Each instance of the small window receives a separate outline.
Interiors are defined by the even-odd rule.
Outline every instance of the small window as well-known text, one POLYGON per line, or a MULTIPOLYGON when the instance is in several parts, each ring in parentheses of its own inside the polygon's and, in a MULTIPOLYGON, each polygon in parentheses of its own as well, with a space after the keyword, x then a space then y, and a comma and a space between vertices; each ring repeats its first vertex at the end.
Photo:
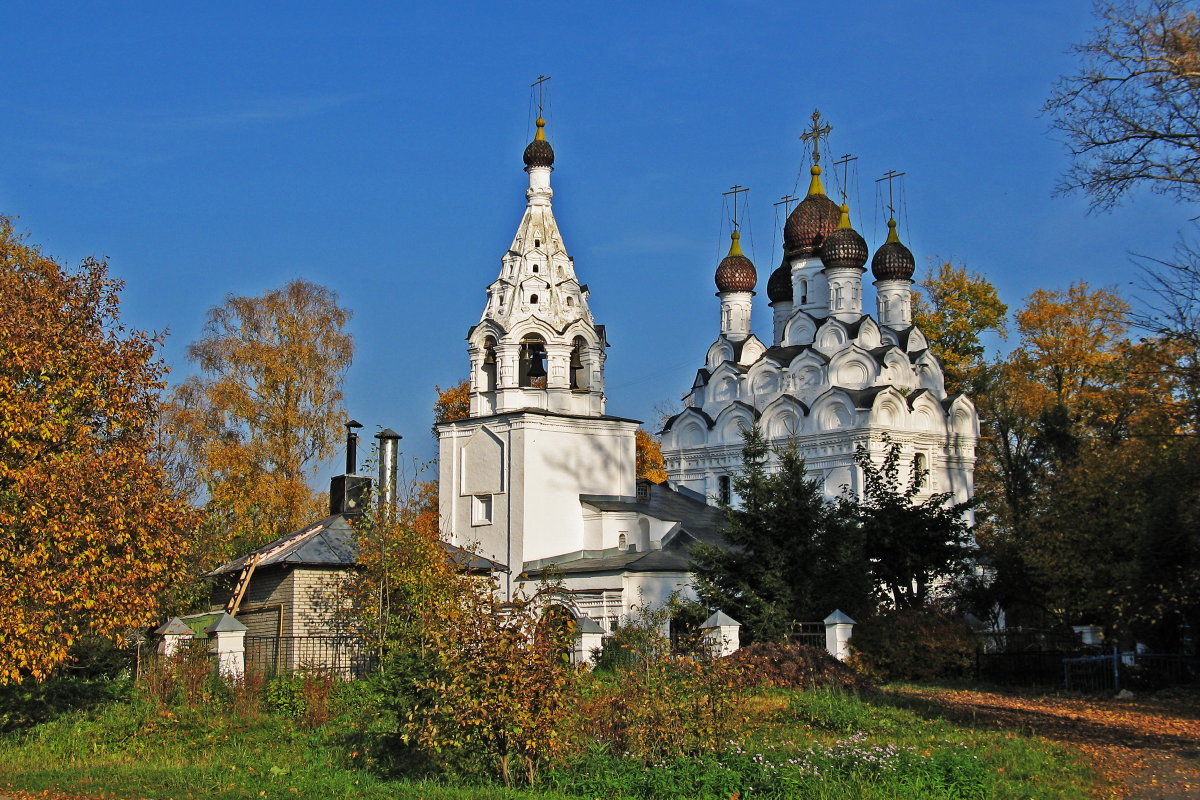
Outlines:
POLYGON ((537 294, 532 294, 530 297, 530 303, 534 305, 538 304, 539 298, 537 294))
POLYGON ((566 306, 568 307, 572 307, 573 305, 573 298, 569 296, 566 299, 566 306))
POLYGON ((541 243, 540 238, 535 238, 535 247, 540 247, 541 243))
POLYGON ((618 548, 622 551, 626 551, 628 546, 627 535, 625 532, 620 532, 618 539, 618 548))
POLYGON ((535 273, 539 273, 539 265, 535 264, 533 265, 532 266, 532 272, 535 273))
POLYGON ((488 525, 492 524, 493 514, 493 495, 474 495, 472 505, 472 525, 488 525))
POLYGON ((924 453, 918 453, 914 455, 912 465, 912 478, 915 484, 919 488, 925 488, 928 484, 928 473, 927 458, 924 453))
POLYGON ((636 491, 637 502, 645 504, 650 502, 651 491, 649 481, 643 480, 637 482, 636 491))
POLYGON ((729 505, 732 499, 731 481, 730 476, 726 475, 718 476, 718 497, 720 504, 729 505))

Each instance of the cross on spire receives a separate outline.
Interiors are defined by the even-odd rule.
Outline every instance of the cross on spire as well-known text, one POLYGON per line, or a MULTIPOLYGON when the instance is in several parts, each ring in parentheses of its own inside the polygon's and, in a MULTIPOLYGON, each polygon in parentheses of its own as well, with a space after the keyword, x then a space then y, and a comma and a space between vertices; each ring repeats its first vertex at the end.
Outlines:
POLYGON ((820 151, 819 153, 820 139, 829 135, 832 130, 832 126, 826 124, 822 127, 819 109, 815 109, 812 115, 812 128, 799 136, 800 140, 804 142, 812 141, 813 151, 813 166, 819 165, 820 151))
POLYGON ((890 215, 894 218, 895 214, 893 188, 893 181, 898 178, 905 175, 905 172, 897 172, 894 170, 889 170, 885 172, 883 177, 876 179, 876 183, 887 181, 888 185, 889 198, 887 207, 890 215))
POLYGON ((789 204, 798 200, 799 198, 790 194, 788 194, 781 197, 779 201, 773 203, 773 206, 785 205, 785 213, 787 213, 789 204))
POLYGON ((543 117, 543 84, 551 79, 551 76, 539 75, 537 79, 530 85, 532 89, 536 87, 538 94, 538 99, 537 104, 539 117, 543 117))
MULTIPOLYGON (((841 187, 842 203, 846 203, 848 191, 848 174, 849 164, 854 161, 858 160, 858 157, 850 154, 845 154, 837 161, 833 162, 833 167, 843 166, 843 178, 841 187)), ((835 179, 836 177, 836 168, 835 170, 835 179)))
POLYGON ((738 230, 739 226, 737 215, 737 196, 742 193, 747 193, 750 189, 736 184, 730 187, 730 190, 722 193, 723 196, 727 196, 732 195, 733 216, 732 223, 734 230, 738 230))

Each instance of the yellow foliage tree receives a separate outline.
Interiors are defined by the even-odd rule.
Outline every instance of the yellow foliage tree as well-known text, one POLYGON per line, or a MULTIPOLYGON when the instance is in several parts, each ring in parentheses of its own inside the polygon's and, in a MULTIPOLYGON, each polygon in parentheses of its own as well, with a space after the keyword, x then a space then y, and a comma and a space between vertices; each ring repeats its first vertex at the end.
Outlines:
POLYGON ((635 454, 636 478, 640 479, 644 478, 656 483, 664 483, 668 478, 665 468, 665 463, 660 444, 658 440, 642 428, 638 428, 635 434, 635 454))
POLYGON ((948 390, 977 395, 984 391, 986 383, 985 347, 981 337, 989 331, 1004 339, 1007 334, 1005 322, 1007 307, 999 298, 994 286, 980 273, 968 273, 967 268, 945 260, 922 281, 918 292, 913 294, 913 317, 915 325, 927 336, 942 365, 948 390))
POLYGON ((262 544, 295 529, 322 511, 325 502, 308 486, 312 470, 335 452, 344 419, 342 380, 353 353, 352 339, 344 329, 352 313, 338 305, 334 291, 302 279, 256 297, 228 296, 223 304, 210 310, 201 338, 189 347, 188 356, 202 371, 178 388, 171 421, 188 444, 200 482, 206 490, 212 533, 210 555, 217 560, 262 544))
POLYGON ((108 277, 106 263, 88 258, 76 271, 67 271, 15 233, 10 219, 0 218, 0 443, 0 617, 0 685, 27 677, 42 678, 68 658, 70 647, 87 634, 116 638, 125 629, 146 625, 158 615, 160 603, 182 573, 194 517, 189 505, 178 496, 154 455, 157 418, 166 369, 155 353, 160 340, 146 332, 124 330, 119 323, 119 282, 108 277))
POLYGON ((469 381, 465 380, 453 386, 443 389, 439 386, 434 386, 437 397, 433 409, 434 421, 432 431, 436 439, 437 434, 437 425, 441 423, 466 418, 470 411, 470 396, 469 381))

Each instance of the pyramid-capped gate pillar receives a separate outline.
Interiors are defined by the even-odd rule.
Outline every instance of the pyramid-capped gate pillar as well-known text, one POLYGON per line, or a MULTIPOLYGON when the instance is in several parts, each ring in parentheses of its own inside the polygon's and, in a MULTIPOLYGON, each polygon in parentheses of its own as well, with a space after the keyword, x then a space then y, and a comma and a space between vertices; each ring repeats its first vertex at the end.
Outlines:
POLYGON ((841 661, 845 661, 850 655, 849 644, 856 622, 843 612, 835 609, 824 621, 826 632, 826 648, 831 655, 841 661))

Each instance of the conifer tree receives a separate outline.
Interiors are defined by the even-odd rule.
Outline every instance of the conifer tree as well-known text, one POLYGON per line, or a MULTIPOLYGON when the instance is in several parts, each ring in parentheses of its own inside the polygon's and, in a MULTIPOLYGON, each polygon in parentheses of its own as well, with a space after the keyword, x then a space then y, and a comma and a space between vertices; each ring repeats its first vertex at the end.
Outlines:
POLYGON ((838 608, 852 615, 865 613, 870 603, 869 571, 857 532, 846 521, 839 506, 825 499, 821 486, 806 476, 804 460, 793 447, 778 450, 774 464, 769 464, 771 451, 758 427, 746 430, 742 469, 732 482, 738 503, 724 506, 727 523, 724 532, 729 548, 701 545, 693 549, 700 597, 708 605, 719 608, 742 623, 743 642, 772 640, 786 637, 793 622, 819 620, 838 608))

